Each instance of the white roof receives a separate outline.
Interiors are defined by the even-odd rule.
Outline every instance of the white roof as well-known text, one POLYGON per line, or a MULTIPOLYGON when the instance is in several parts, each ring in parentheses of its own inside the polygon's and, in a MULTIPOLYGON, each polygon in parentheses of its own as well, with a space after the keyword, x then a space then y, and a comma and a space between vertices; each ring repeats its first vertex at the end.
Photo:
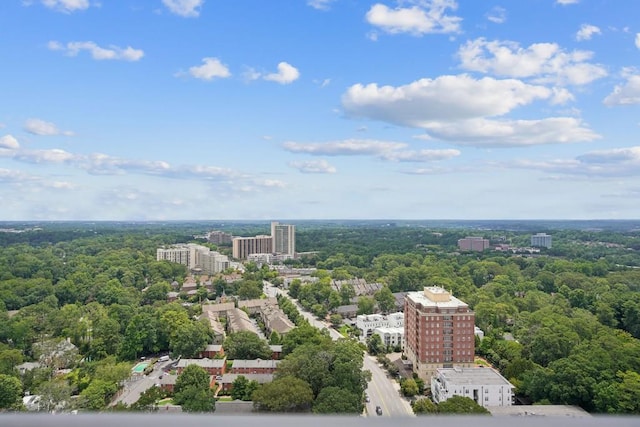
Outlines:
POLYGON ((437 287, 425 287, 426 290, 435 295, 442 295, 445 300, 441 301, 434 301, 427 297, 426 291, 420 292, 409 292, 406 297, 414 302, 426 307, 452 308, 463 307, 468 307, 467 304, 450 294, 444 289, 437 287), (448 293, 448 297, 444 296, 448 293))
POLYGON ((437 369, 437 377, 442 376, 449 384, 454 385, 508 385, 512 387, 514 386, 498 372, 491 368, 475 367, 477 368, 441 368, 437 369))

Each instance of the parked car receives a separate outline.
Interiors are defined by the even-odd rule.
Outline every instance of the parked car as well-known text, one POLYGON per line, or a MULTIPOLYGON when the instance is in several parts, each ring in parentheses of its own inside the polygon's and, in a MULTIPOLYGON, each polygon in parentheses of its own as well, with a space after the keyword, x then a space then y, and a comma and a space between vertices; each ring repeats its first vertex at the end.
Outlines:
POLYGON ((380 406, 376 406, 376 414, 379 416, 383 415, 382 414, 382 410, 380 406))

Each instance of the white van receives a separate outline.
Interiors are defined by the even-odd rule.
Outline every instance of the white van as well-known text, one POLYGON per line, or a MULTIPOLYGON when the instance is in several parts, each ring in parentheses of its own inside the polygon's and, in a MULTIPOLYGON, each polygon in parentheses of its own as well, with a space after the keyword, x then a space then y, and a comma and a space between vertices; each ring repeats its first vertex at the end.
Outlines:
POLYGON ((167 355, 163 355, 165 356, 161 356, 158 360, 160 362, 164 362, 169 361, 169 356, 167 355))

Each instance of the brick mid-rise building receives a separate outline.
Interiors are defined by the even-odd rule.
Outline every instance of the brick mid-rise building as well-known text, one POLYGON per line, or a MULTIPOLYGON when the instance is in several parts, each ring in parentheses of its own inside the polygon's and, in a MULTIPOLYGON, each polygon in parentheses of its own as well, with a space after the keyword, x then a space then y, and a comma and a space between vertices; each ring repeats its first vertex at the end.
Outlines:
POLYGON ((456 298, 440 287, 425 287, 423 292, 409 292, 405 299, 404 320, 405 334, 405 354, 408 360, 412 362, 414 371, 423 379, 428 381, 438 368, 471 367, 474 363, 475 341, 474 337, 475 319, 474 314, 469 308, 467 304, 456 298))

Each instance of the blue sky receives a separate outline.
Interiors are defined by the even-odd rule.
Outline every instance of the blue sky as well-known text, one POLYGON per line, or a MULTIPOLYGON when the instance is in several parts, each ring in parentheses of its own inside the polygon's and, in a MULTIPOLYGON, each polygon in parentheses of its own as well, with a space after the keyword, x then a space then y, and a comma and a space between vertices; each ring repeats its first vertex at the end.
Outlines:
POLYGON ((0 10, 0 220, 343 219, 615 219, 640 217, 640 5, 637 0, 233 0, 2 0, 0 10))

